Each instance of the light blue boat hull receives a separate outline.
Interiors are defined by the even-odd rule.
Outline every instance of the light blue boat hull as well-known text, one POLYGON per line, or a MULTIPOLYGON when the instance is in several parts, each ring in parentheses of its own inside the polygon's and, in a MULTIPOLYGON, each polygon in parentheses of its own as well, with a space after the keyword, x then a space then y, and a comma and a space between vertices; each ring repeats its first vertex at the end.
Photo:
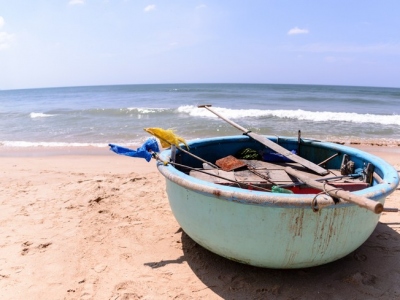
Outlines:
MULTIPOLYGON (((365 242, 374 230, 379 220, 379 215, 352 204, 344 203, 324 207, 317 212, 313 212, 311 203, 315 195, 297 195, 260 192, 219 185, 196 179, 178 170, 171 165, 158 164, 158 169, 166 178, 167 193, 173 214, 182 228, 192 239, 205 248, 226 258, 250 265, 272 268, 300 268, 316 266, 342 258, 356 249, 365 242)), ((303 147, 305 153, 315 157, 323 151, 324 158, 316 158, 321 161, 331 153, 339 152, 349 154, 358 165, 369 162, 375 165, 375 171, 384 179, 383 183, 354 193, 384 203, 385 197, 396 189, 399 182, 398 174, 391 166, 379 158, 355 149, 334 144, 314 141, 305 141, 303 147)), ((245 136, 229 137, 199 140, 189 143, 192 152, 215 162, 215 146, 221 157, 244 146, 257 146, 245 136)), ((280 139, 279 143, 290 150, 297 145, 297 139, 280 139)), ((161 152, 161 159, 169 161, 170 150, 161 152)), ((185 163, 191 162, 191 159, 183 156, 181 160, 185 163)), ((339 159, 331 164, 338 164, 339 159)), ((304 157, 312 161, 311 157, 304 157)))

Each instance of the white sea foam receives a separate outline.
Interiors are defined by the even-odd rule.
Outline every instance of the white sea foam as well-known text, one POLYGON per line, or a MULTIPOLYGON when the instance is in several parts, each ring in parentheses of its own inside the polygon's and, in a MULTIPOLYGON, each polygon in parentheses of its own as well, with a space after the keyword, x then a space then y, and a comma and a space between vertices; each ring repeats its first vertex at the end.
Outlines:
MULTIPOLYGON (((317 112, 301 110, 302 109, 294 110, 270 110, 248 109, 230 109, 218 107, 213 107, 214 110, 222 115, 233 119, 237 118, 258 117, 271 117, 293 119, 317 122, 324 122, 335 121, 357 123, 371 123, 385 125, 396 125, 400 126, 400 115, 385 115, 365 114, 341 112, 337 112, 317 111, 317 112)), ((188 105, 186 106, 181 106, 176 110, 180 113, 185 113, 195 117, 210 117, 217 118, 217 116, 203 108, 188 105)))
POLYGON ((57 116, 54 114, 49 114, 41 113, 31 112, 30 115, 31 118, 41 118, 48 117, 57 116))
POLYGON ((78 143, 56 142, 38 142, 18 141, 1 141, 0 145, 6 147, 26 148, 33 147, 52 147, 56 148, 69 147, 106 147, 109 145, 106 143, 78 143))
POLYGON ((130 111, 137 111, 138 113, 145 114, 150 114, 164 111, 167 109, 163 108, 143 108, 135 107, 131 107, 127 109, 130 111))

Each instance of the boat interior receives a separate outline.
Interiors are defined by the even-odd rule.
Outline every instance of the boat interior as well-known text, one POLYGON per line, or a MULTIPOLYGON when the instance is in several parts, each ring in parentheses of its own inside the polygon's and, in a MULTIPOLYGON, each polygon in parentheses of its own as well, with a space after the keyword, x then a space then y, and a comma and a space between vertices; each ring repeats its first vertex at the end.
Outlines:
POLYGON ((356 156, 353 157, 332 147, 324 147, 319 141, 288 138, 271 137, 271 140, 294 154, 303 158, 327 170, 326 175, 321 175, 298 163, 292 161, 287 157, 274 152, 258 142, 245 136, 240 136, 233 139, 210 139, 206 142, 198 143, 192 142, 189 149, 176 149, 176 153, 171 158, 177 169, 198 179, 217 184, 239 187, 245 189, 284 193, 307 194, 316 194, 322 191, 305 184, 295 176, 288 174, 286 170, 289 167, 301 173, 318 182, 327 183, 336 188, 351 192, 366 188, 382 180, 372 164, 356 156))

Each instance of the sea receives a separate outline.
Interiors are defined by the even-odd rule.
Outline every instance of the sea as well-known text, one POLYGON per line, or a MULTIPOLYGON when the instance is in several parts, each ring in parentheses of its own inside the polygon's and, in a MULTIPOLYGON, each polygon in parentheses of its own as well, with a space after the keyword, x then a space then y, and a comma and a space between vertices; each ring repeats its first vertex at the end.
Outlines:
POLYGON ((130 85, 91 86, 6 90, 0 90, 0 148, 49 147, 106 147, 110 143, 128 147, 140 146, 150 136, 143 128, 158 127, 165 129, 173 129, 177 135, 188 141, 201 138, 242 134, 242 132, 199 105, 209 105, 221 115, 247 129, 259 134, 275 136, 297 136, 300 129, 301 137, 343 143, 364 143, 400 146, 400 88, 344 86, 269 84, 136 84, 130 85))

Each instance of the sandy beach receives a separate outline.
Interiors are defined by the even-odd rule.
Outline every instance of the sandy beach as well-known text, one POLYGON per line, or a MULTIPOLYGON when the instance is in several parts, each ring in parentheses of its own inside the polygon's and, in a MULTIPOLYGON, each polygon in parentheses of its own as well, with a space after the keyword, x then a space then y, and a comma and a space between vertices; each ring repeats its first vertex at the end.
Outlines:
MULTIPOLYGON (((369 239, 358 249, 341 260, 314 268, 290 270, 277 270, 252 267, 231 261, 213 254, 195 243, 181 230, 170 209, 165 189, 165 180, 157 171, 155 161, 148 163, 144 160, 125 157, 111 153, 108 148, 93 150, 66 150, 50 151, 38 148, 13 151, 0 150, 1 175, 0 196, 0 299, 359 299, 400 299, 400 213, 384 212, 376 229, 369 239)), ((400 147, 356 146, 381 157, 400 170, 400 147)), ((400 208, 400 189, 387 198, 385 206, 400 208)))

